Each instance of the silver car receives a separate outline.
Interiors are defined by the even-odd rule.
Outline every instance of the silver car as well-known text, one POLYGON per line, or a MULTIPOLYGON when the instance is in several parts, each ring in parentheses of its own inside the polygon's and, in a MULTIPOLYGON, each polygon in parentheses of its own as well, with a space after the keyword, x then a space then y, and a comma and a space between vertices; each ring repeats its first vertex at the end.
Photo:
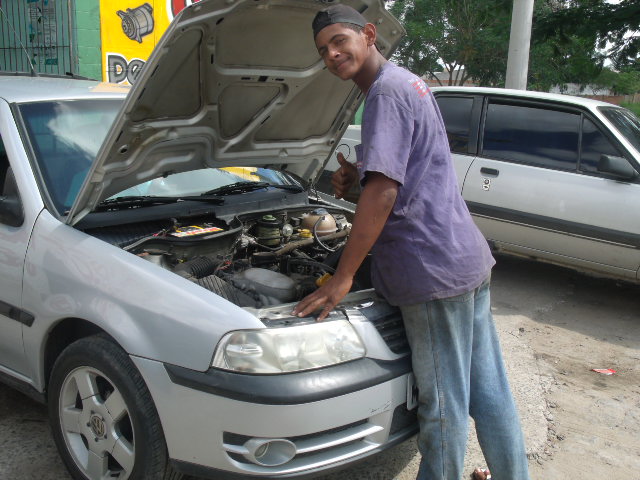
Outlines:
MULTIPOLYGON (((409 438, 417 432, 415 401, 408 348, 399 313, 371 290, 366 261, 352 291, 324 322, 290 316, 293 305, 332 273, 349 232, 353 209, 311 189, 361 99, 359 91, 328 73, 313 46, 310 21, 323 3, 313 0, 207 1, 186 8, 169 28, 132 89, 72 79, 0 76, 0 380, 48 404, 54 440, 73 479, 178 479, 183 472, 213 478, 297 478, 339 469, 409 438)), ((382 53, 391 55, 403 31, 379 0, 357 1, 365 16, 377 22, 382 53)))
POLYGON ((628 110, 611 104, 572 96, 513 90, 459 87, 433 88, 443 117, 462 194, 477 224, 495 250, 558 264, 598 275, 640 283, 640 120, 628 110))
MULTIPOLYGON (((514 90, 468 87, 437 87, 432 89, 442 114, 461 192, 475 221, 494 251, 552 263, 601 276, 640 283, 640 120, 629 110, 607 103, 573 96, 514 90)), ((340 140, 338 149, 347 157, 360 141, 360 126, 351 125, 340 140)), ((331 190, 330 173, 340 167, 335 160, 328 163, 320 187, 327 192, 331 190)), ((351 190, 349 198, 355 200, 359 192, 351 190)))

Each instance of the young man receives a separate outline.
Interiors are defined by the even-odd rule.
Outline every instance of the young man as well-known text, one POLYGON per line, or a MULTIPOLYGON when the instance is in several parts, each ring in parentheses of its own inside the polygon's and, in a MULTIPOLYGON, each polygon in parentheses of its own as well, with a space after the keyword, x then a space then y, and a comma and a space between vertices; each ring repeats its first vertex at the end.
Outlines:
MULTIPOLYGON (((343 80, 352 80, 366 95, 362 129, 362 144, 357 151, 357 169, 339 155, 341 167, 332 180, 337 196, 342 197, 357 177, 363 187, 357 207, 350 236, 333 277, 295 307, 294 314, 305 316, 320 308, 319 322, 349 292, 354 274, 370 250, 372 254, 372 280, 376 289, 391 303, 400 306, 411 348, 413 367, 419 391, 419 447, 423 457, 418 475, 419 480, 457 480, 461 478, 468 431, 469 414, 475 419, 479 440, 489 467, 497 480, 529 480, 527 461, 517 412, 507 382, 497 336, 490 311, 489 278, 494 261, 484 238, 475 225, 459 192, 445 130, 434 97, 421 79, 386 60, 375 47, 376 28, 351 7, 338 4, 318 13, 313 22, 315 44, 329 71, 343 80)), ((479 479, 487 478, 488 472, 477 469, 473 476, 479 479)))

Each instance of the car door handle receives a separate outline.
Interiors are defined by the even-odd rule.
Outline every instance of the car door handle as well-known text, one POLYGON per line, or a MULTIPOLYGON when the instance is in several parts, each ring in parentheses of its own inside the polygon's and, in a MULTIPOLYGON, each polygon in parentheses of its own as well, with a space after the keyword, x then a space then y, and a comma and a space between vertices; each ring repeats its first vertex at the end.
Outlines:
POLYGON ((491 168, 482 167, 480 170, 480 173, 488 176, 497 177, 499 174, 499 170, 491 168))

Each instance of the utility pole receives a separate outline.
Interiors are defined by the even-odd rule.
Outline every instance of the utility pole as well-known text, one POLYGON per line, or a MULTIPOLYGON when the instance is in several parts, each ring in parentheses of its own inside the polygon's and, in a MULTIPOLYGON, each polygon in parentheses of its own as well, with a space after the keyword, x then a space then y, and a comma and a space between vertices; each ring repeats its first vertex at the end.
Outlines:
POLYGON ((527 86, 527 81, 531 32, 532 19, 534 0, 514 0, 507 66, 505 87, 515 89, 526 90, 527 86))

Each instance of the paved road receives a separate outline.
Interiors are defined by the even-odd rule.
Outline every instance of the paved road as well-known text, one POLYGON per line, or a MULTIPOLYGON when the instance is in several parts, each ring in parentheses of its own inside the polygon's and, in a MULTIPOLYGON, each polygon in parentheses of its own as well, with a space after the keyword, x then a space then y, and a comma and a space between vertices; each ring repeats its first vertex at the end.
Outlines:
MULTIPOLYGON (((589 278, 560 268, 518 260, 500 258, 493 277, 493 308, 514 393, 520 410, 534 477, 560 480, 578 478, 571 469, 585 473, 584 468, 592 469, 611 478, 632 478, 625 473, 640 471, 640 447, 632 439, 640 430, 640 417, 627 415, 618 422, 626 428, 611 433, 606 419, 601 427, 604 433, 591 435, 588 428, 580 424, 581 408, 597 408, 600 397, 585 386, 595 378, 587 367, 596 361, 617 361, 628 369, 628 380, 637 384, 640 337, 640 288, 589 278), (572 392, 583 397, 593 396, 595 404, 572 409, 572 392), (571 374, 573 366, 577 368, 575 376, 562 383, 557 377, 571 374), (572 350, 568 357, 556 350, 572 350), (610 463, 607 455, 614 456, 610 463)), ((0 480, 65 480, 69 478, 61 464, 50 436, 45 408, 0 384, 0 480)), ((415 478, 418 459, 414 442, 408 442, 367 463, 321 480, 407 480, 415 478)), ((618 394, 605 389, 616 385, 598 377, 599 391, 607 398, 616 398, 607 404, 607 415, 639 410, 637 390, 626 392, 625 379, 621 375, 618 394)), ((482 458, 472 432, 465 472, 482 463, 482 458)))

